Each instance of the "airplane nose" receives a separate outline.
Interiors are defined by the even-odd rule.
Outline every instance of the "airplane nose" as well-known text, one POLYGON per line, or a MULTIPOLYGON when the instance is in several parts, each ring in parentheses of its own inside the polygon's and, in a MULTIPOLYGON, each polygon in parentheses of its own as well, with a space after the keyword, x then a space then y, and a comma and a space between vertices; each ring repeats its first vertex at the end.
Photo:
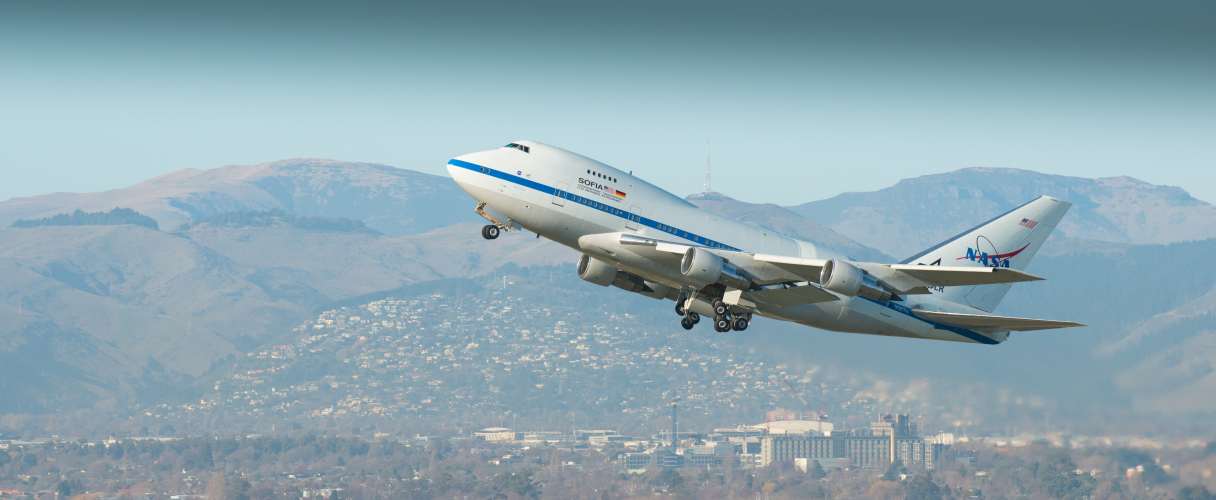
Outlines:
POLYGON ((476 163, 470 160, 474 154, 465 154, 457 157, 449 161, 446 166, 450 177, 461 185, 469 178, 470 173, 469 165, 476 163))

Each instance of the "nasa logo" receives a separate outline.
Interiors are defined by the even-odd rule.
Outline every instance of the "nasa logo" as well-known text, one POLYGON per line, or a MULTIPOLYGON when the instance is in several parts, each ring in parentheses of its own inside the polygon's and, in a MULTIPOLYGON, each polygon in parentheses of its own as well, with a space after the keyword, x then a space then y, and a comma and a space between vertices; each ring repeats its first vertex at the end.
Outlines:
POLYGON ((517 171, 517 175, 522 175, 522 171, 517 171))
POLYGON ((997 253, 990 254, 975 248, 968 248, 965 256, 957 258, 956 260, 962 260, 964 259, 979 263, 987 267, 994 267, 1010 268, 1009 260, 1026 249, 1030 245, 1029 244, 1013 252, 1001 254, 997 253))

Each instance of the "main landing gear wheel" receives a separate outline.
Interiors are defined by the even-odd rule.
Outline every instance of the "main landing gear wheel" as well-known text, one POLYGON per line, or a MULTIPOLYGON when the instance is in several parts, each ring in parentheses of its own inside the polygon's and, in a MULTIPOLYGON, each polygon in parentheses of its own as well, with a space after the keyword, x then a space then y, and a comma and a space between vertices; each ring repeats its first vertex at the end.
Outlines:
POLYGON ((500 228, 495 225, 487 225, 482 228, 481 233, 483 237, 488 240, 492 240, 497 238, 500 234, 500 228))
POLYGON ((729 310, 727 305, 723 301, 719 300, 715 300, 712 305, 713 307, 715 316, 724 316, 728 314, 729 310))
POLYGON ((678 315, 682 316, 686 316, 686 313, 682 303, 683 301, 678 299, 675 305, 675 311, 678 315))
POLYGON ((733 330, 738 331, 742 331, 746 330, 749 325, 749 320, 745 317, 741 316, 734 319, 732 326, 733 330))
POLYGON ((696 313, 690 312, 686 312, 680 322, 682 327, 687 330, 691 330, 700 320, 700 316, 696 313))
POLYGON ((729 317, 725 316, 716 316, 715 318, 714 327, 715 331, 722 333, 731 331, 731 321, 729 317))

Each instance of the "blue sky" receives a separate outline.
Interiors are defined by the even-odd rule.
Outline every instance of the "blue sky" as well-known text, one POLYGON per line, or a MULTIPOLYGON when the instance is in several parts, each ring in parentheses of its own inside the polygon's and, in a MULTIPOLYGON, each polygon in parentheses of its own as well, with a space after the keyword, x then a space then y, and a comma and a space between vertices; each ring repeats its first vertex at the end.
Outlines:
POLYGON ((311 157, 374 162, 439 174, 450 157, 526 138, 556 145, 633 172, 680 195, 701 190, 707 138, 712 142, 715 189, 746 201, 797 204, 845 192, 880 189, 904 178, 975 166, 1008 167, 1087 177, 1129 175, 1152 183, 1182 186, 1200 199, 1216 203, 1216 3, 1034 2, 1013 3, 865 1, 822 3, 788 2, 445 2, 438 6, 395 3, 121 3, 37 3, 0 6, 0 199, 59 191, 94 191, 123 187, 173 170, 311 157))

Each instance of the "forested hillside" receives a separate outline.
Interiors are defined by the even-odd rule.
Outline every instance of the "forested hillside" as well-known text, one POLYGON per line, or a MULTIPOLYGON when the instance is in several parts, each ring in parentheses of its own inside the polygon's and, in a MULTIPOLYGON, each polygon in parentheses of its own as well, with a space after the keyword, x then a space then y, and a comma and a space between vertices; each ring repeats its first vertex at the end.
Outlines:
POLYGON ((153 219, 128 208, 115 208, 108 212, 86 213, 79 209, 70 214, 58 214, 47 218, 32 220, 20 219, 12 223, 11 227, 24 228, 30 228, 42 226, 72 226, 95 225, 112 225, 131 224, 145 227, 155 230, 159 229, 158 223, 153 219))

